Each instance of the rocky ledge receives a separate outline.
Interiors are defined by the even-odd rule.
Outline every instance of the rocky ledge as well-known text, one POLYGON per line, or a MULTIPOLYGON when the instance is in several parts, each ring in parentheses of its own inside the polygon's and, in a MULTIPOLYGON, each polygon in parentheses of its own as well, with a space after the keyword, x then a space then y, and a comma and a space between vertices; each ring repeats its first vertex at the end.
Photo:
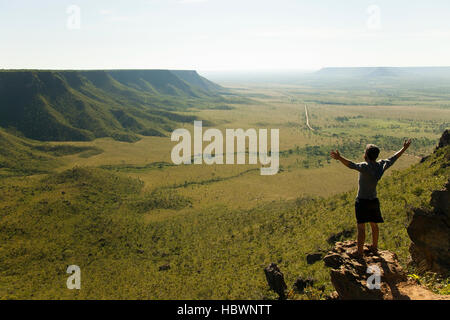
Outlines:
POLYGON ((385 250, 381 250, 374 254, 367 246, 364 249, 364 256, 360 258, 354 254, 357 247, 355 241, 337 242, 334 247, 323 259, 326 266, 331 268, 330 274, 332 283, 336 290, 335 298, 347 300, 449 300, 450 296, 437 295, 425 288, 419 285, 414 280, 409 279, 398 262, 397 257, 394 253, 385 250))

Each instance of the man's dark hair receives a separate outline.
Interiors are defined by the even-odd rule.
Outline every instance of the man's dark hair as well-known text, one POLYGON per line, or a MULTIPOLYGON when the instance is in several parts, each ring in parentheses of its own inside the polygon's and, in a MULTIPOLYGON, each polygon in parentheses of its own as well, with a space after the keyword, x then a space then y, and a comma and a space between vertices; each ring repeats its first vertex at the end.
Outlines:
POLYGON ((366 154, 369 160, 374 161, 378 158, 380 151, 380 150, 376 145, 372 144, 368 144, 366 147, 366 154))

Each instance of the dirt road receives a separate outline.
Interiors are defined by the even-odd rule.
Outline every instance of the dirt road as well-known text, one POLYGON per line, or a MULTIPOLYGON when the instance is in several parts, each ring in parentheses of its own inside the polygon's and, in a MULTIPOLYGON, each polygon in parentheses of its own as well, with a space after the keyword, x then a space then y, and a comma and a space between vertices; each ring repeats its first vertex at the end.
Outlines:
POLYGON ((308 113, 307 106, 305 103, 305 109, 306 123, 307 127, 312 131, 314 131, 314 129, 310 126, 308 113))

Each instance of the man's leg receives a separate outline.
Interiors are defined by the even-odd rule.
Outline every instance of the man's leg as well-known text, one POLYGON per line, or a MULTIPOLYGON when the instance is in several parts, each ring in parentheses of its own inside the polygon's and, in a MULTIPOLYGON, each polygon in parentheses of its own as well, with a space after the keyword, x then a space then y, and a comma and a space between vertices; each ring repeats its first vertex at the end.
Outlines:
POLYGON ((365 239, 365 224, 363 223, 361 223, 357 225, 358 234, 357 237, 358 250, 358 254, 363 255, 363 251, 365 239))
POLYGON ((378 249, 378 244, 379 232, 379 228, 377 224, 378 223, 370 222, 372 233, 372 249, 375 251, 379 250, 378 249))

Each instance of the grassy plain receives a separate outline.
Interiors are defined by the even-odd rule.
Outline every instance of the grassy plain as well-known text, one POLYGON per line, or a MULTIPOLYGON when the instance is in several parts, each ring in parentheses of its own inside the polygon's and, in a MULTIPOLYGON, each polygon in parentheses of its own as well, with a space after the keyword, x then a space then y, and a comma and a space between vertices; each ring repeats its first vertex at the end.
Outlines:
MULTIPOLYGON (((326 155, 312 157, 300 151, 281 156, 280 163, 282 170, 279 174, 269 177, 260 176, 258 169, 260 165, 212 165, 171 166, 170 153, 175 143, 170 141, 170 137, 143 137, 140 141, 133 143, 118 142, 108 138, 95 140, 91 142, 67 143, 72 145, 97 147, 103 149, 104 153, 87 158, 81 158, 75 155, 65 157, 66 165, 57 169, 63 170, 76 166, 106 166, 112 171, 121 172, 144 181, 146 189, 167 188, 174 189, 186 196, 192 198, 197 206, 203 207, 220 203, 232 207, 252 207, 266 201, 289 199, 306 196, 327 196, 356 188, 357 182, 357 173, 345 170, 326 155), (161 162, 167 165, 153 165, 161 162), (303 161, 310 159, 308 165, 303 161)), ((224 132, 226 128, 280 128, 280 151, 284 151, 319 145, 331 148, 338 147, 346 141, 358 141, 364 137, 370 142, 379 140, 370 140, 376 135, 398 138, 397 144, 390 142, 386 147, 380 144, 383 151, 382 156, 387 156, 401 147, 401 139, 405 137, 417 138, 421 144, 411 148, 410 154, 400 159, 393 170, 403 169, 418 161, 417 156, 422 156, 430 152, 441 132, 434 131, 435 127, 445 123, 444 119, 450 119, 450 110, 425 106, 346 106, 308 104, 310 123, 316 130, 312 133, 305 124, 304 100, 300 94, 294 98, 287 88, 234 87, 233 89, 253 99, 253 104, 235 104, 231 110, 208 110, 200 109, 191 111, 199 118, 215 123, 217 128, 224 132)), ((362 161, 363 145, 359 149, 353 150, 348 156, 353 157, 355 161, 362 161)), ((192 130, 192 123, 184 126, 192 130)))

